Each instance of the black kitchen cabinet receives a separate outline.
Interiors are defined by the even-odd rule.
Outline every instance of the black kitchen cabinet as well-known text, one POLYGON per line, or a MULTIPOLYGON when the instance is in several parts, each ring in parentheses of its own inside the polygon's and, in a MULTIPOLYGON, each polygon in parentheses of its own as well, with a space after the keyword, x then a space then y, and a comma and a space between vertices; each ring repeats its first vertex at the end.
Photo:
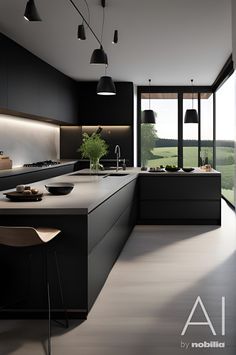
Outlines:
POLYGON ((1 50, 0 61, 0 108, 7 108, 7 61, 6 50, 7 42, 5 37, 4 36, 0 36, 0 46, 1 50))
POLYGON ((28 51, 13 41, 0 33, 0 47, 1 51, 0 68, 0 109, 7 109, 10 113, 26 117, 43 120, 65 125, 77 124, 78 114, 78 101, 76 96, 77 90, 77 83, 73 80, 60 72, 28 51))
POLYGON ((62 74, 57 72, 57 84, 58 82, 57 89, 57 96, 58 100, 57 105, 58 113, 57 111, 57 116, 60 121, 64 121, 69 123, 76 124, 78 123, 78 110, 77 87, 77 82, 69 78, 62 74))
MULTIPOLYGON (((86 319, 106 280, 113 266, 132 230, 136 220, 136 180, 133 180, 118 190, 87 214, 77 214, 75 209, 71 209, 69 213, 55 214, 48 214, 47 209, 38 214, 30 214, 26 213, 20 214, 0 214, 0 224, 20 226, 27 225, 28 220, 33 225, 43 227, 56 227, 62 231, 61 236, 52 241, 52 247, 56 246, 63 277, 63 290, 68 312, 68 318, 86 319)), ((4 312, 0 312, 0 318, 47 318, 47 298, 43 297, 44 291, 43 272, 41 260, 41 250, 32 250, 33 255, 31 259, 33 271, 30 283, 30 300, 24 296, 22 301, 10 308, 5 307, 4 312)), ((20 295, 25 291, 25 284, 28 280, 24 281, 28 264, 28 258, 20 259, 17 250, 12 251, 0 245, 0 268, 5 270, 2 279, 5 286, 0 295, 1 304, 8 304, 17 290, 20 295)), ((61 304, 59 291, 54 293, 55 287, 51 289, 53 295, 52 312, 55 320, 64 317, 64 310, 61 304)), ((49 258, 52 284, 56 277, 56 270, 51 258, 49 258)))
POLYGON ((97 82, 79 82, 78 85, 79 114, 79 125, 133 125, 134 103, 134 90, 132 82, 115 82, 117 94, 113 96, 107 96, 97 95, 96 92, 97 82))
POLYGON ((47 117, 51 119, 55 119, 61 122, 72 124, 77 124, 78 113, 78 109, 76 95, 76 82, 61 73, 52 67, 45 63, 41 61, 39 66, 40 78, 39 82, 40 88, 39 102, 40 106, 40 116, 47 117))
POLYGON ((35 56, 28 52, 22 47, 18 45, 14 42, 9 40, 7 47, 7 59, 8 67, 7 65, 8 85, 8 108, 13 111, 35 115, 40 115, 39 106, 39 84, 40 74, 37 69, 39 61, 35 56))
POLYGON ((180 174, 175 175, 170 173, 170 175, 156 175, 146 176, 140 175, 138 183, 139 189, 139 224, 198 224, 221 225, 221 175, 218 173, 210 175, 193 175, 184 176, 180 174))
POLYGON ((28 184, 43 180, 70 173, 74 171, 74 167, 75 165, 76 164, 72 163, 71 164, 63 165, 58 165, 43 169, 43 168, 39 169, 35 168, 35 171, 26 172, 22 173, 19 173, 15 175, 11 175, 3 177, 0 177, 0 191, 6 190, 9 189, 14 188, 18 185, 23 184, 28 184))

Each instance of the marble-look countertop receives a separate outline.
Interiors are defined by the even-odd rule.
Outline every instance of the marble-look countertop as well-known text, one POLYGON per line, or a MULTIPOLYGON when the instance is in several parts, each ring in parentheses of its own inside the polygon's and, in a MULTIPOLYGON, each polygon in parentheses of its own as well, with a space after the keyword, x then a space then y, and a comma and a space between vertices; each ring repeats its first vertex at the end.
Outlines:
POLYGON ((30 184, 44 193, 42 201, 32 202, 12 202, 7 199, 4 194, 4 191, 0 193, 0 214, 6 214, 28 215, 43 214, 60 215, 65 214, 69 215, 80 214, 88 214, 107 199, 139 176, 152 176, 156 175, 161 176, 190 176, 218 176, 221 174, 213 169, 211 172, 205 172, 197 168, 193 172, 187 173, 181 171, 174 173, 167 172, 157 173, 151 173, 139 170, 141 168, 129 168, 125 171, 119 170, 118 174, 122 176, 108 176, 114 172, 112 170, 101 172, 108 175, 98 176, 89 175, 89 170, 84 169, 80 171, 44 180, 32 184, 30 184), (70 194, 62 196, 56 196, 49 194, 45 188, 45 185, 54 182, 69 182, 74 184, 74 188, 70 194))

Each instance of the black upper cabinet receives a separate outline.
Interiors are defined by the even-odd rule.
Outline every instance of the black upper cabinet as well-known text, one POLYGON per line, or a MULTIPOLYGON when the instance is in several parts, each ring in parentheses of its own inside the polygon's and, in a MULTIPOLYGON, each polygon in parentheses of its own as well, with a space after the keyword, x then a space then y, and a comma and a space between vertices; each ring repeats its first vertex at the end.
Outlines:
POLYGON ((40 92, 39 99, 40 112, 40 116, 47 117, 51 119, 55 119, 59 120, 58 115, 59 110, 58 105, 59 105, 58 88, 58 72, 54 69, 50 67, 45 63, 41 63, 39 70, 41 73, 41 77, 39 81, 40 92))
POLYGON ((58 90, 57 94, 58 100, 58 119, 63 121, 63 117, 67 117, 70 122, 76 124, 78 124, 78 109, 77 88, 77 82, 73 80, 70 79, 64 75, 59 73, 57 80, 58 84, 57 86, 58 90))
POLYGON ((0 34, 0 46, 1 50, 0 61, 0 108, 7 108, 7 57, 6 52, 7 42, 5 36, 4 36, 0 34))
POLYGON ((134 94, 133 83, 129 82, 115 82, 117 94, 113 96, 102 96, 96 94, 96 90, 97 82, 79 82, 78 85, 79 114, 79 125, 133 125, 134 94))
POLYGON ((0 47, 1 51, 0 64, 0 108, 5 108, 27 117, 32 116, 37 116, 41 119, 50 120, 62 124, 78 124, 78 106, 76 96, 77 89, 76 82, 60 72, 2 34, 0 36, 0 47))
POLYGON ((36 57, 12 41, 9 41, 7 53, 8 61, 8 108, 13 111, 35 115, 40 115, 39 106, 39 84, 40 74, 37 69, 38 65, 38 61, 36 57))

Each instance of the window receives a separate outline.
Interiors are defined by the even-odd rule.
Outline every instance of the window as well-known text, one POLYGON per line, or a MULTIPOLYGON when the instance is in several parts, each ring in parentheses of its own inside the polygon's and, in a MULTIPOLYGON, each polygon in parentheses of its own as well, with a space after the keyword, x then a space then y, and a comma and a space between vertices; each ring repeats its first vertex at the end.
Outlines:
MULTIPOLYGON (((190 93, 185 93, 187 94, 183 94, 183 166, 186 167, 197 167, 198 165, 198 124, 194 123, 189 123, 185 124, 184 121, 185 113, 187 109, 192 109, 192 94, 190 93)), ((194 92, 193 99, 194 97, 193 104, 193 108, 197 110, 198 112, 198 94, 194 92)))
MULTIPOLYGON (((143 166, 154 167, 170 165, 178 165, 178 93, 151 93, 151 109, 157 113, 156 124, 141 124, 141 163, 143 166)), ((142 93, 141 98, 141 109, 142 111, 149 108, 148 93, 142 93)))
POLYGON ((235 131, 235 113, 236 115, 234 104, 235 106, 235 73, 229 77, 229 79, 216 91, 216 169, 221 172, 222 176, 222 194, 231 204, 235 205, 234 191, 235 163, 234 147, 235 131))
POLYGON ((211 93, 203 93, 205 94, 201 94, 201 148, 200 153, 201 161, 201 165, 207 164, 211 164, 212 167, 213 165, 213 94, 211 93))
MULTIPOLYGON (((150 95, 151 101, 151 109, 157 113, 156 124, 140 124, 139 130, 140 134, 139 159, 139 164, 149 167, 154 167, 170 165, 189 167, 197 167, 200 163, 213 165, 213 148, 214 144, 213 139, 213 93, 204 88, 202 93, 196 86, 193 96, 193 106, 197 111, 200 107, 200 124, 185 124, 184 119, 186 110, 192 108, 192 92, 190 87, 184 92, 181 87, 168 87, 166 92, 161 91, 162 87, 153 88, 150 95), (176 91, 171 92, 174 88, 176 91)), ((149 109, 149 98, 148 87, 141 87, 139 91, 139 102, 140 112, 149 109)))

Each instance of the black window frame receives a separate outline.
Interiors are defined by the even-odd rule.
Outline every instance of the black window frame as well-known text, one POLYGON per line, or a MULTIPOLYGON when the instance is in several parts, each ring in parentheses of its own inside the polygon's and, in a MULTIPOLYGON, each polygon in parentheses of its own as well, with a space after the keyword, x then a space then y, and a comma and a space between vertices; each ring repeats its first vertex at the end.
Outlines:
MULTIPOLYGON (((178 124, 178 166, 183 168, 183 113, 183 95, 192 92, 192 86, 152 86, 149 88, 149 86, 138 86, 137 89, 137 151, 137 155, 138 167, 141 162, 141 97, 143 93, 149 93, 149 90, 152 93, 170 93, 177 94, 178 106, 178 118, 177 116, 178 124)), ((212 86, 195 86, 193 92, 198 94, 198 110, 199 114, 198 135, 198 164, 200 164, 201 142, 200 137, 201 139, 201 99, 200 97, 202 93, 213 93, 212 86)), ((214 154, 214 148, 213 150, 213 156, 214 154)), ((214 155, 213 160, 214 162, 214 155)), ((214 123, 214 117, 213 120, 214 123)), ((214 147, 214 141, 213 144, 214 147)))

